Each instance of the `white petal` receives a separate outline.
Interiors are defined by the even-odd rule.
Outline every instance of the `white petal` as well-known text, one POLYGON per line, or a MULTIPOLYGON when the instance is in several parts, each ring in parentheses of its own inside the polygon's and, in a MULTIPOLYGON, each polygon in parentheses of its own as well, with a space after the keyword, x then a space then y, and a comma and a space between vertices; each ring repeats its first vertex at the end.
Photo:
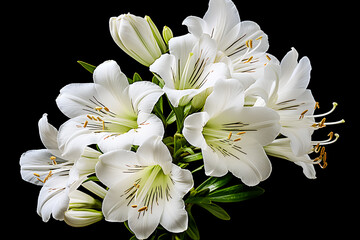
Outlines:
POLYGON ((150 67, 150 71, 156 74, 161 77, 161 79, 165 82, 165 86, 166 86, 171 89, 175 89, 174 83, 175 79, 173 79, 174 75, 173 74, 173 70, 171 69, 176 69, 176 60, 174 55, 166 54, 164 54, 154 62, 150 67))
POLYGON ((204 147, 206 148, 202 148, 202 152, 204 164, 205 174, 208 176, 220 177, 225 175, 228 171, 228 169, 226 163, 220 157, 219 153, 215 152, 213 149, 208 146, 204 147))
POLYGON ((168 149, 164 143, 162 141, 162 137, 159 137, 155 136, 150 138, 139 147, 137 151, 137 155, 139 160, 141 164, 147 166, 156 165, 160 165, 165 175, 169 174, 172 168, 172 158, 170 153, 168 149))
POLYGON ((138 239, 145 239, 149 237, 155 230, 159 224, 160 222, 161 216, 163 215, 164 207, 164 201, 163 199, 159 199, 158 204, 153 204, 152 208, 151 209, 145 210, 139 213, 137 209, 130 209, 129 212, 129 217, 128 221, 130 229, 133 231, 138 239))
POLYGON ((40 175, 40 179, 42 180, 48 175, 50 170, 54 171, 53 170, 61 168, 61 164, 67 162, 67 161, 59 157, 56 159, 57 165, 54 165, 50 159, 50 157, 54 155, 46 149, 40 150, 31 150, 23 153, 20 159, 21 173, 22 179, 31 183, 38 185, 43 185, 43 182, 37 180, 38 176, 34 175, 35 174, 40 175))
POLYGON ((184 125, 183 132, 182 132, 187 141, 193 146, 203 148, 207 146, 203 134, 202 135, 203 128, 209 119, 209 115, 205 112, 199 112, 189 115, 184 121, 184 125))
POLYGON ((57 105, 64 115, 70 118, 76 117, 83 114, 89 114, 85 110, 84 112, 85 106, 95 107, 95 105, 88 100, 91 99, 96 95, 95 92, 94 84, 90 83, 74 83, 65 86, 60 90, 60 94, 56 100, 57 105))
POLYGON ((165 87, 163 89, 167 96, 169 100, 174 107, 178 107, 180 104, 181 106, 185 105, 191 101, 192 97, 201 92, 201 90, 197 89, 190 89, 180 90, 168 88, 167 86, 163 86, 165 87))
POLYGON ((55 127, 48 123, 47 114, 43 114, 43 117, 39 120, 38 124, 40 137, 44 145, 49 151, 50 152, 56 156, 61 156, 61 154, 59 150, 58 145, 57 139, 58 133, 57 129, 55 127))
POLYGON ((241 179, 243 183, 249 186, 253 186, 258 184, 259 182, 264 180, 268 178, 271 172, 272 167, 270 162, 263 149, 261 145, 255 142, 250 142, 246 143, 242 140, 239 142, 243 141, 243 145, 241 145, 243 150, 247 154, 241 154, 239 159, 231 158, 227 158, 226 164, 227 164, 229 171, 233 173, 237 177, 241 179))
POLYGON ((238 80, 234 79, 222 80, 224 79, 219 79, 215 84, 213 93, 207 98, 204 108, 204 111, 208 113, 211 118, 217 116, 221 112, 227 110, 236 111, 233 109, 241 109, 243 105, 244 101, 244 93, 242 84, 238 80))
POLYGON ((128 196, 123 193, 132 186, 134 182, 133 176, 125 178, 121 181, 119 181, 115 184, 111 186, 106 195, 103 202, 102 206, 102 210, 106 220, 112 222, 123 222, 128 220, 129 211, 134 210, 129 208, 128 204, 128 200, 125 198, 128 196))
POLYGON ((207 23, 202 19, 198 17, 194 16, 188 16, 183 22, 182 24, 187 26, 190 33, 199 38, 200 38, 206 29, 207 26, 206 25, 207 23))
POLYGON ((98 66, 95 70, 93 75, 94 81, 94 86, 96 90, 96 99, 98 99, 94 101, 99 106, 101 106, 98 100, 112 111, 118 114, 128 111, 131 112, 131 104, 127 93, 129 85, 127 78, 118 65, 115 61, 110 60, 103 63, 98 66))
POLYGON ((133 107, 135 112, 139 114, 139 111, 146 113, 151 113, 153 109, 154 106, 162 94, 164 93, 162 89, 154 83, 145 81, 139 81, 141 82, 136 82, 130 85, 129 90, 129 96, 133 107))
POLYGON ((188 215, 186 210, 185 209, 185 205, 183 199, 171 198, 165 205, 163 214, 162 215, 160 220, 160 224, 167 230, 174 233, 179 233, 184 231, 187 230, 188 226, 188 215))
POLYGON ((42 218, 44 222, 47 222, 52 214, 55 219, 59 220, 63 220, 65 211, 67 210, 70 200, 68 196, 68 188, 66 188, 68 180, 68 175, 63 176, 52 176, 47 180, 45 184, 42 188, 39 194, 37 210, 38 213, 42 218))
POLYGON ((94 144, 98 142, 102 138, 104 134, 102 133, 95 133, 87 128, 83 127, 84 123, 89 119, 85 116, 80 116, 69 120, 60 126, 59 130, 58 139, 59 147, 62 152, 64 157, 72 159, 78 159, 87 145, 94 144))
POLYGON ((303 168, 303 172, 305 176, 309 179, 316 179, 316 172, 314 166, 314 164, 304 162, 300 161, 294 163, 302 167, 303 168))
POLYGON ((123 178, 128 177, 127 171, 129 169, 128 165, 132 166, 138 164, 137 158, 135 153, 130 151, 122 150, 119 150, 105 153, 99 157, 100 161, 96 164, 96 175, 107 187, 111 188, 119 182, 123 178))
POLYGON ((182 169, 179 167, 173 164, 172 165, 171 174, 171 178, 174 183, 174 188, 177 195, 182 198, 187 193, 193 188, 194 183, 192 175, 190 171, 186 169, 182 169))
POLYGON ((214 0, 209 1, 209 7, 207 12, 205 14, 203 19, 207 24, 207 34, 211 34, 216 41, 218 42, 221 47, 222 43, 222 40, 226 40, 226 38, 229 38, 229 34, 233 31, 236 31, 230 35, 235 37, 238 31, 239 31, 239 27, 235 27, 240 23, 240 19, 239 14, 236 7, 232 1, 228 0, 220 0, 222 1, 214 0))

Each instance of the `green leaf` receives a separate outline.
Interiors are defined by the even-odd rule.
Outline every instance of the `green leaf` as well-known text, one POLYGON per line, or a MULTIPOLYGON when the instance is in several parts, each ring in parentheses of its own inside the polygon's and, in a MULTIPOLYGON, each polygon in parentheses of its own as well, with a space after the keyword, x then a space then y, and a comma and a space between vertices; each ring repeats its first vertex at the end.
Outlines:
POLYGON ((133 82, 140 81, 142 81, 142 79, 138 73, 136 71, 133 76, 133 82))
POLYGON ((204 159, 203 158, 202 153, 194 153, 194 154, 183 157, 181 161, 184 162, 188 163, 200 160, 204 159))
POLYGON ((96 66, 92 65, 82 61, 77 61, 77 63, 78 63, 88 71, 91 73, 93 73, 96 68, 96 66))
POLYGON ((191 211, 191 205, 187 207, 188 215, 189 219, 188 224, 188 230, 187 228, 186 233, 191 239, 195 240, 199 240, 200 238, 200 234, 194 218, 193 217, 191 211))
POLYGON ((247 200, 259 196, 264 193, 264 189, 261 188, 257 186, 253 187, 248 187, 243 184, 238 184, 240 185, 235 185, 227 188, 221 189, 211 192, 208 196, 211 201, 218 202, 239 202, 247 200))
POLYGON ((174 111, 171 111, 167 118, 166 117, 166 121, 168 125, 176 121, 176 116, 174 111))
POLYGON ((196 188, 196 191, 199 191, 206 188, 209 188, 210 192, 214 191, 217 189, 222 187, 228 183, 232 178, 232 174, 228 174, 222 177, 210 177, 201 184, 196 188))
POLYGON ((230 220, 230 216, 229 215, 224 209, 217 205, 213 203, 207 204, 202 203, 200 204, 196 204, 198 205, 206 210, 212 214, 216 217, 222 220, 230 220))

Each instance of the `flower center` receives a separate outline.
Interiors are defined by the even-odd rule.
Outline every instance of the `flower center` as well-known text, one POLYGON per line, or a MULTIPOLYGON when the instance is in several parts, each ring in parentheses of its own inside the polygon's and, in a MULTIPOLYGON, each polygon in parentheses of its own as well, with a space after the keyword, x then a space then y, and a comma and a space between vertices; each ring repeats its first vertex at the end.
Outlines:
POLYGON ((140 216, 141 212, 144 215, 149 209, 152 214, 153 209, 164 201, 169 201, 172 197, 170 193, 173 185, 173 182, 170 176, 165 174, 162 169, 159 165, 147 166, 141 166, 135 165, 133 166, 127 166, 130 168, 125 172, 130 173, 135 173, 139 174, 139 178, 135 180, 132 186, 125 190, 122 197, 126 197, 127 202, 127 206, 130 206, 138 211, 140 216))
POLYGON ((109 132, 117 134, 122 134, 128 132, 129 130, 138 128, 137 119, 136 115, 131 113, 124 115, 117 114, 113 112, 107 107, 103 104, 97 100, 99 106, 93 107, 88 106, 85 110, 90 113, 87 116, 88 119, 82 124, 82 128, 87 128, 95 133, 105 132, 109 132))

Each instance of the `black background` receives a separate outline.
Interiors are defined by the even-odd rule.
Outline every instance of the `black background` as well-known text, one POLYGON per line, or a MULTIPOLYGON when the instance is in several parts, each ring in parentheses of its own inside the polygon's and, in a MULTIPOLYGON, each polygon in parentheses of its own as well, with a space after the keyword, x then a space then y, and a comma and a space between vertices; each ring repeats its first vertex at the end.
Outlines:
MULTIPOLYGON (((329 116, 328 121, 347 120, 346 124, 319 130, 314 137, 321 140, 331 131, 340 133, 339 141, 327 148, 329 167, 323 170, 316 166, 317 180, 309 180, 304 176, 300 167, 284 160, 272 159, 273 169, 272 175, 260 185, 266 192, 261 197, 247 202, 232 204, 220 204, 231 216, 231 221, 223 221, 198 208, 193 208, 202 239, 214 239, 215 235, 222 234, 223 238, 268 237, 323 237, 341 233, 342 238, 353 235, 359 213, 356 176, 359 158, 354 144, 359 140, 355 129, 357 109, 356 91, 358 80, 359 56, 357 46, 358 38, 356 30, 358 22, 350 9, 357 8, 344 1, 316 5, 314 1, 289 2, 276 4, 272 1, 260 2, 235 0, 242 20, 251 20, 257 22, 269 37, 270 47, 268 52, 280 59, 294 46, 301 56, 309 56, 312 66, 312 78, 309 87, 322 108, 317 112, 324 112, 331 108, 333 100, 339 103, 337 111, 329 116)), ((35 237, 54 236, 70 238, 77 237, 89 238, 99 236, 127 240, 130 236, 121 223, 102 222, 85 228, 73 228, 53 219, 44 224, 36 212, 37 198, 40 188, 21 180, 18 162, 21 154, 27 150, 43 148, 38 135, 37 122, 44 113, 49 113, 49 122, 58 127, 67 119, 56 107, 55 100, 61 88, 67 84, 77 82, 92 82, 92 76, 75 61, 80 60, 96 65, 110 59, 116 60, 126 75, 130 77, 135 71, 149 81, 152 75, 147 69, 121 51, 113 41, 108 30, 108 18, 129 12, 140 16, 149 15, 160 29, 165 25, 169 26, 177 36, 187 33, 187 28, 180 23, 189 15, 202 17, 207 9, 208 0, 154 1, 96 1, 26 3, 12 4, 3 8, 2 24, 3 28, 2 63, 2 113, 2 134, 5 144, 3 148, 2 198, 3 217, 9 230, 17 236, 30 236, 35 237)))

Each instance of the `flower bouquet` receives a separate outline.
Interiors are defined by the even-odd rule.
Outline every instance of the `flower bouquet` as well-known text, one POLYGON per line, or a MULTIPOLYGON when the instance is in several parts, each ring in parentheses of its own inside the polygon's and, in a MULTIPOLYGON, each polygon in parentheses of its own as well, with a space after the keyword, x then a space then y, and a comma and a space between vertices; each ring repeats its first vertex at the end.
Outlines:
POLYGON ((324 140, 313 140, 312 136, 315 130, 340 123, 345 121, 328 122, 325 117, 335 110, 337 102, 325 113, 315 113, 320 106, 308 88, 311 68, 310 61, 306 56, 299 59, 297 51, 293 48, 280 60, 268 52, 268 37, 254 21, 241 21, 236 7, 231 0, 210 0, 208 9, 203 17, 188 16, 183 23, 188 28, 189 34, 174 37, 170 27, 164 26, 162 34, 149 16, 142 17, 126 14, 110 18, 109 25, 112 38, 123 51, 150 70, 148 81, 136 73, 129 79, 115 61, 109 60, 97 66, 82 61, 78 63, 93 75, 93 82, 70 84, 62 88, 56 102, 61 112, 70 118, 57 129, 49 123, 45 113, 38 123, 40 137, 45 149, 27 151, 20 157, 21 175, 24 180, 42 187, 38 199, 37 212, 46 223, 52 217, 74 227, 88 226, 102 220, 122 223, 133 235, 132 239, 200 239, 200 234, 191 207, 200 207, 222 220, 229 220, 230 216, 218 203, 240 202, 260 195, 265 191, 256 185, 268 178, 271 172, 270 156, 290 161, 301 167, 305 176, 310 179, 316 178, 315 165, 325 169, 328 164, 325 146, 338 141, 339 134, 330 132, 324 140))

